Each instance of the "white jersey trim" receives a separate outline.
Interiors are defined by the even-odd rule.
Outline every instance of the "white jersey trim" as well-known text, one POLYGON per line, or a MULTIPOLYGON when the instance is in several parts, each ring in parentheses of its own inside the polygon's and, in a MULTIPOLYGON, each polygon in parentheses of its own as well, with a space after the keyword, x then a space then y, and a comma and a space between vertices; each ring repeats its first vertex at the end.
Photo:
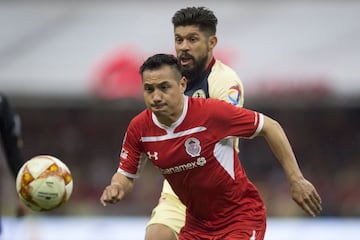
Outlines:
POLYGON ((118 168, 117 172, 118 172, 123 175, 130 178, 138 178, 139 176, 139 174, 131 174, 125 171, 120 168, 118 168))
POLYGON ((181 137, 195 133, 201 132, 207 130, 207 128, 202 126, 194 128, 193 128, 183 131, 176 133, 171 132, 167 132, 167 134, 162 136, 155 136, 141 137, 141 141, 144 142, 151 142, 162 141, 176 138, 181 137))
POLYGON ((235 179, 234 166, 234 150, 235 152, 234 145, 234 138, 232 137, 228 137, 215 144, 214 151, 214 155, 217 160, 219 163, 225 170, 228 173, 232 179, 235 179))
POLYGON ((178 120, 177 120, 169 127, 159 122, 155 114, 153 112, 152 115, 152 119, 154 123, 154 124, 163 129, 167 131, 173 132, 176 127, 182 123, 187 113, 188 109, 188 97, 184 95, 183 97, 184 99, 184 104, 182 113, 178 120))
POLYGON ((256 113, 255 111, 256 116, 254 116, 259 118, 257 119, 255 119, 254 124, 256 124, 256 121, 260 121, 259 122, 258 126, 254 134, 250 137, 249 138, 251 139, 255 137, 259 134, 263 127, 264 121, 264 117, 262 113, 256 113))
POLYGON ((135 174, 132 174, 128 172, 123 170, 120 165, 117 171, 118 172, 127 177, 132 178, 139 178, 141 173, 143 170, 148 160, 148 158, 146 154, 145 153, 141 153, 140 156, 139 163, 137 167, 137 170, 135 174))
POLYGON ((162 141, 176 138, 181 137, 195 133, 201 132, 207 130, 207 128, 202 126, 197 127, 175 133, 174 132, 174 131, 183 121, 184 120, 188 110, 188 97, 184 95, 184 106, 183 111, 181 115, 177 121, 175 122, 169 127, 159 122, 154 113, 152 113, 152 119, 155 125, 156 125, 160 128, 164 129, 167 133, 166 135, 160 136, 153 136, 141 137, 141 141, 144 142, 151 142, 162 141))

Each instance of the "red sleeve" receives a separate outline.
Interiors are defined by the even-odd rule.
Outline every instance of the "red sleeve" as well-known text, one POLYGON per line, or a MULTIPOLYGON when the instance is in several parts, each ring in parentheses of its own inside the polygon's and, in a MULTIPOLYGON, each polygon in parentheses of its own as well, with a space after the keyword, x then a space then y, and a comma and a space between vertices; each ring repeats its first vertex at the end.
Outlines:
POLYGON ((261 113, 244 108, 240 108, 228 103, 224 101, 220 101, 215 99, 207 99, 211 101, 207 101, 208 106, 211 126, 211 128, 216 136, 222 135, 224 137, 233 136, 246 138, 250 138, 254 137, 261 131, 263 124, 263 116, 261 113))
POLYGON ((138 178, 144 167, 146 163, 147 159, 142 153, 141 140, 140 142, 141 136, 141 129, 142 129, 139 125, 142 119, 138 117, 132 120, 129 125, 126 133, 124 139, 120 155, 120 162, 119 166, 118 171, 124 175, 131 178, 138 178))

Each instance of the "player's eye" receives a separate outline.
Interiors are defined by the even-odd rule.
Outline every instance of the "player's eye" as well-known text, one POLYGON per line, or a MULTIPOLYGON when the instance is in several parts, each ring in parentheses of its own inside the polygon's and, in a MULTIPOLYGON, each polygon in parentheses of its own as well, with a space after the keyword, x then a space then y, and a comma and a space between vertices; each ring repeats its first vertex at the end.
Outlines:
POLYGON ((165 91, 171 86, 167 85, 163 85, 160 87, 162 91, 165 91))
POLYGON ((165 92, 172 86, 167 83, 163 83, 165 84, 161 84, 159 87, 159 89, 163 92, 165 92))
POLYGON ((192 42, 193 43, 198 41, 198 39, 194 37, 193 37, 189 39, 191 43, 192 42))
POLYGON ((175 42, 176 44, 180 44, 184 41, 183 40, 182 38, 177 38, 179 37, 175 38, 175 42))
POLYGON ((153 92, 154 90, 155 89, 151 86, 145 85, 143 89, 145 89, 143 90, 149 93, 153 92))

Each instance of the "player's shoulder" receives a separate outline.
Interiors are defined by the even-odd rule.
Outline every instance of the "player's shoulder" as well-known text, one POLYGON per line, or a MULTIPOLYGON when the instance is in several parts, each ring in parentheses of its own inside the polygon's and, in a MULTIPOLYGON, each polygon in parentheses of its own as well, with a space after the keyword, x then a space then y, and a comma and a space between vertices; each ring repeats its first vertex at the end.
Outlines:
POLYGON ((148 123, 152 117, 151 111, 148 109, 146 109, 144 110, 132 118, 131 122, 130 120, 130 125, 135 128, 138 129, 140 129, 140 126, 146 126, 146 123, 148 123))
POLYGON ((233 79, 239 81, 240 79, 237 73, 229 66, 225 64, 219 60, 216 60, 214 66, 213 64, 212 70, 210 75, 219 75, 223 77, 225 79, 233 79))
POLYGON ((208 82, 210 86, 214 85, 217 89, 219 87, 228 88, 235 85, 239 86, 242 90, 243 86, 242 81, 241 81, 239 76, 238 75, 232 68, 218 60, 216 60, 216 61, 212 68, 208 78, 208 82))
POLYGON ((244 90, 243 85, 240 79, 235 71, 231 68, 217 59, 208 78, 209 94, 210 98, 216 98, 224 100, 230 102, 234 105, 241 106, 243 105, 244 97, 244 90))
POLYGON ((189 97, 189 101, 191 105, 194 105, 191 107, 202 109, 215 109, 216 111, 215 107, 220 106, 221 106, 224 104, 229 105, 229 103, 223 100, 215 98, 205 98, 189 97))

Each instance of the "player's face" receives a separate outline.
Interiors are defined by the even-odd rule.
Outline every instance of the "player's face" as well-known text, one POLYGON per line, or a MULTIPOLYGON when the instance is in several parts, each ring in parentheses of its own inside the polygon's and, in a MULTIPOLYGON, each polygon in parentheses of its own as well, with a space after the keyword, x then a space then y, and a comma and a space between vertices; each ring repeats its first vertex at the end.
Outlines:
POLYGON ((183 102, 183 96, 186 86, 186 81, 184 77, 181 77, 181 73, 176 73, 174 69, 167 65, 166 65, 156 70, 148 70, 144 71, 142 77, 143 91, 145 103, 150 110, 155 114, 160 122, 164 124, 169 125, 177 120, 180 116, 182 112, 183 102))
POLYGON ((174 31, 175 41, 175 48, 178 59, 179 59, 183 69, 182 70, 183 75, 190 81, 199 76, 206 68, 210 62, 213 56, 212 52, 217 43, 217 39, 215 35, 209 36, 200 30, 198 26, 190 25, 188 26, 180 26, 176 27, 174 31))

